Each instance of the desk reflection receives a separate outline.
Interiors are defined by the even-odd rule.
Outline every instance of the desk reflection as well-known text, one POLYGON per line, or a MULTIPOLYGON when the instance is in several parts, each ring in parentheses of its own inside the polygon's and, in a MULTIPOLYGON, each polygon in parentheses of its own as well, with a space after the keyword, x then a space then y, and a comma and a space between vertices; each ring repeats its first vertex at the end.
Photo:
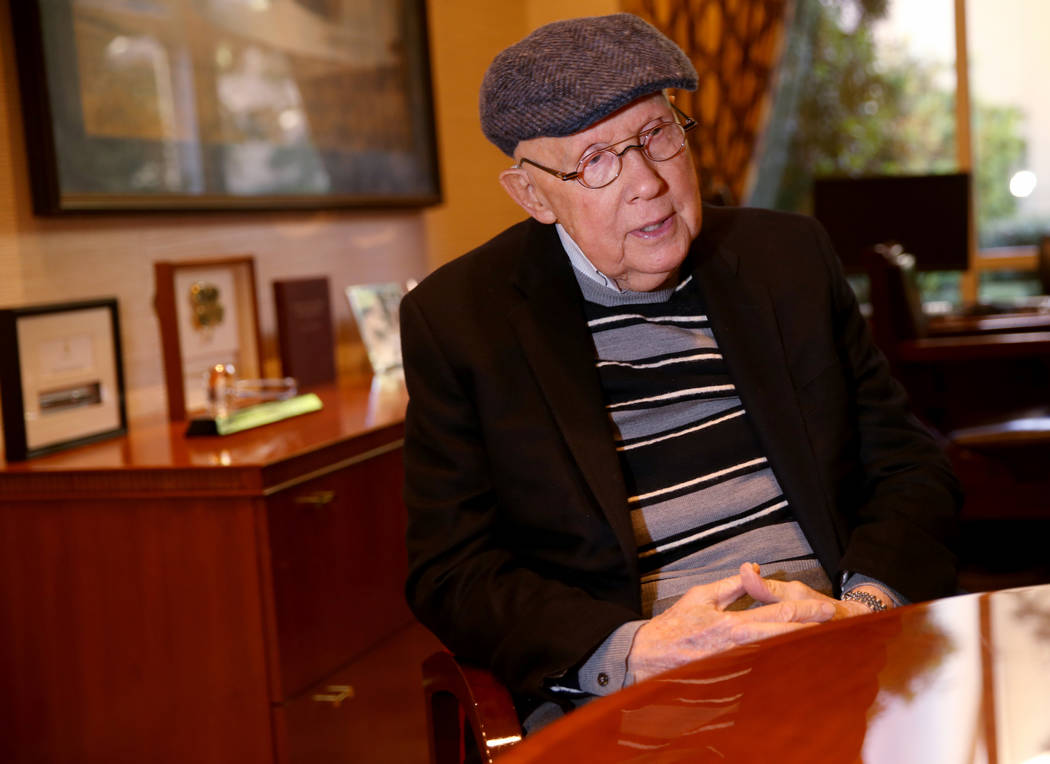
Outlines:
POLYGON ((506 762, 572 761, 689 762, 857 762, 905 764, 1039 764, 1050 763, 1050 585, 957 597, 816 627, 700 661, 584 707, 507 753, 506 762))

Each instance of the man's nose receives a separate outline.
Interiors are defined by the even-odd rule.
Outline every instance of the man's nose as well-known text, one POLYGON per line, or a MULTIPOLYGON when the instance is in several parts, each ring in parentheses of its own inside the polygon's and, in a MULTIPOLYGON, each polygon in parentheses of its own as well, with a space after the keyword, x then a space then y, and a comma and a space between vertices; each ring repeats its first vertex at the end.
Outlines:
POLYGON ((621 181, 626 182, 629 201, 652 198, 660 192, 664 185, 664 180, 658 171, 657 164, 646 155, 641 146, 631 146, 622 156, 621 181))

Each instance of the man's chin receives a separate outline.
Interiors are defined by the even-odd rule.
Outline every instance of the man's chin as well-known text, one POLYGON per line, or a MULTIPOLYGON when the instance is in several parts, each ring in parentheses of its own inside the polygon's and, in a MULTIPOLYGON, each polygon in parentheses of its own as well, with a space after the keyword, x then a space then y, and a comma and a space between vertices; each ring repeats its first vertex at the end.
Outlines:
POLYGON ((676 265, 673 269, 641 273, 637 272, 633 273, 624 281, 617 280, 621 287, 632 291, 643 292, 655 291, 673 286, 677 282, 678 268, 676 265))
POLYGON ((639 278, 648 280, 664 278, 664 280, 677 274, 688 253, 688 247, 678 246, 669 247, 658 253, 651 253, 645 260, 642 268, 635 272, 639 278))

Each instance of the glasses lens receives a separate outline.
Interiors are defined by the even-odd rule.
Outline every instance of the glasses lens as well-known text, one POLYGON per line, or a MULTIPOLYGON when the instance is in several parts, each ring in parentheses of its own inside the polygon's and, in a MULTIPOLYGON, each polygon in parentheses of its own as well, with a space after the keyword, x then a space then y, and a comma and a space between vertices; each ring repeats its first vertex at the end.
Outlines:
POLYGON ((645 144, 645 150, 650 159, 657 161, 663 161, 673 158, 681 151, 685 143, 685 131, 679 123, 665 122, 652 129, 645 144))
POLYGON ((604 149, 592 153, 581 159, 578 170, 582 184, 590 188, 599 188, 609 184, 618 176, 620 168, 620 159, 615 152, 610 149, 604 149))

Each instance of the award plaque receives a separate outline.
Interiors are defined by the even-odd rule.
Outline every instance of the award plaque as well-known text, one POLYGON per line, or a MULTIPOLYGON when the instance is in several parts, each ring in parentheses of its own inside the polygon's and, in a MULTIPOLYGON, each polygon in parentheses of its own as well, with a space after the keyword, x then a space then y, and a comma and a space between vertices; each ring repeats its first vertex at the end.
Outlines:
POLYGON ((334 337, 329 292, 329 283, 327 277, 279 280, 273 282, 279 352, 282 374, 296 379, 300 388, 332 382, 337 378, 334 356, 334 337))
POLYGON ((205 409, 207 405, 207 380, 210 370, 217 365, 232 365, 239 377, 256 378, 261 376, 260 347, 253 258, 248 255, 229 258, 192 260, 175 262, 159 261, 154 263, 156 289, 155 302, 160 328, 168 403, 169 418, 173 421, 185 420, 189 412, 205 409))
POLYGON ((126 433, 126 416, 117 304, 114 298, 0 310, 0 391, 6 457, 7 461, 17 461, 126 433))

